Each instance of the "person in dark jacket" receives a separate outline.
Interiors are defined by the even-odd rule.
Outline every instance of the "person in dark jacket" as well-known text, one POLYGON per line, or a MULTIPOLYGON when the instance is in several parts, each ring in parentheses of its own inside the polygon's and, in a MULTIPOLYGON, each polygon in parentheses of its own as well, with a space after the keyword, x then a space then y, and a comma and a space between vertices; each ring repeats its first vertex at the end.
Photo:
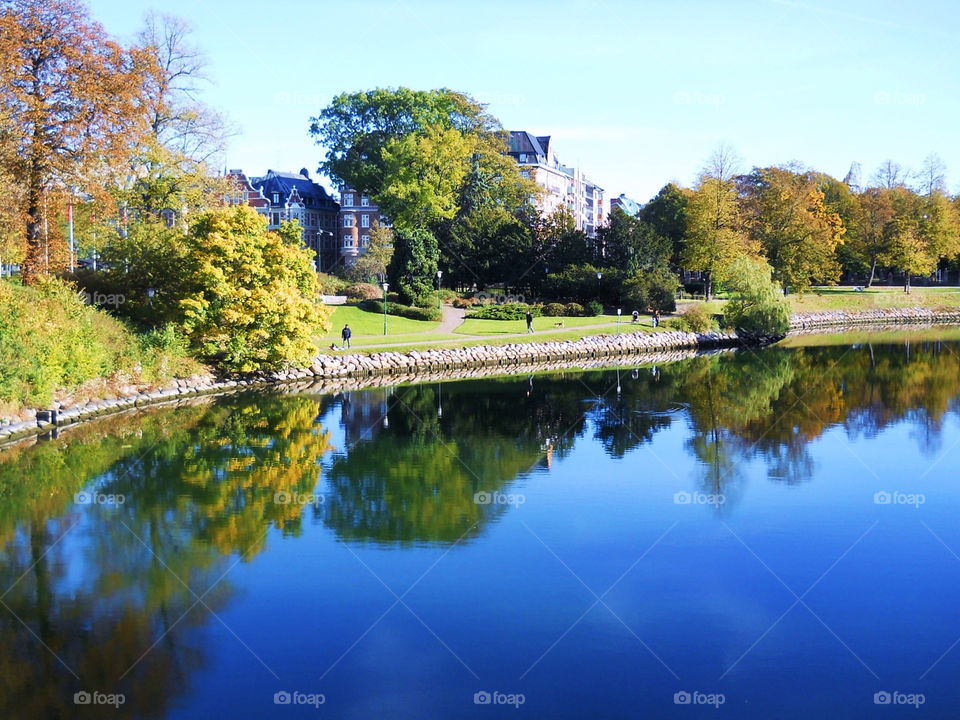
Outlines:
POLYGON ((342 346, 344 348, 351 348, 350 339, 352 335, 352 331, 349 327, 349 325, 345 324, 342 330, 341 334, 343 343, 342 346))
POLYGON ((527 333, 534 333, 533 326, 533 315, 529 310, 526 314, 527 333))

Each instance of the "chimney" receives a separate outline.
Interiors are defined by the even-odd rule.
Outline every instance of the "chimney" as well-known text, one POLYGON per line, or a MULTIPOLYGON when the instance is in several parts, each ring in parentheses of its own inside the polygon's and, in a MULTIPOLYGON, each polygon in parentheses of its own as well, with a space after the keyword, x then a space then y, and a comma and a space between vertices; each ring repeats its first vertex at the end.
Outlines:
POLYGON ((309 173, 307 169, 302 167, 299 174, 305 178, 309 179, 309 173))

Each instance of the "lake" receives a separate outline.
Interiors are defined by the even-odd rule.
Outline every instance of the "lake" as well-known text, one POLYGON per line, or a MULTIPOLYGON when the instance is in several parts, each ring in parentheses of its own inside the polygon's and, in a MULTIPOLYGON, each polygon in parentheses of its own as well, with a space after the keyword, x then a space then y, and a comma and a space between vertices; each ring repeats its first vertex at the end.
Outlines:
POLYGON ((0 452, 0 718, 663 718, 956 717, 960 703, 960 447, 960 341, 863 337, 855 345, 817 344, 701 356, 675 364, 417 385, 326 395, 250 393, 174 409, 157 408, 77 426, 52 439, 0 452))

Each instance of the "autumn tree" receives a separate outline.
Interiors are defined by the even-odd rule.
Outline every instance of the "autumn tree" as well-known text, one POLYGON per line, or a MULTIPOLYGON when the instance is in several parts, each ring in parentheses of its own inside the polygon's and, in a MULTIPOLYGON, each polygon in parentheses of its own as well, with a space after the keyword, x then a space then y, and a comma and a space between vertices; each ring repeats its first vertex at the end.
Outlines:
POLYGON ((378 224, 370 230, 370 240, 366 249, 347 270, 348 278, 361 282, 368 282, 386 275, 393 253, 393 232, 391 228, 378 224))
POLYGON ((705 273, 704 291, 707 301, 711 298, 715 276, 723 273, 733 260, 747 250, 746 239, 741 229, 740 214, 735 177, 737 158, 727 146, 721 146, 712 155, 707 166, 702 172, 686 207, 686 234, 680 263, 685 267, 705 273))
POLYGON ((839 278, 840 266, 836 259, 836 249, 845 232, 840 215, 827 210, 817 174, 811 172, 778 167, 756 169, 739 180, 744 224, 750 236, 760 247, 774 269, 774 278, 785 288, 790 287, 801 293, 813 283, 833 283, 839 278))
POLYGON ((885 188, 867 188, 857 196, 858 209, 854 225, 853 239, 851 245, 855 252, 860 253, 865 264, 869 269, 867 288, 872 285, 879 259, 886 254, 888 237, 887 226, 894 217, 893 192, 885 188))
POLYGON ((929 275, 935 271, 940 260, 954 258, 960 251, 960 224, 955 207, 947 197, 938 191, 924 197, 918 196, 905 188, 899 188, 892 192, 893 217, 885 227, 885 247, 880 261, 904 273, 904 291, 910 293, 912 276, 929 275))
POLYGON ((200 97, 208 81, 205 55, 190 41, 191 28, 186 22, 173 16, 149 13, 137 38, 135 52, 138 70, 144 80, 143 101, 146 114, 147 129, 131 156, 129 170, 119 197, 136 214, 157 218, 162 210, 172 210, 181 215, 207 207, 226 191, 223 179, 215 177, 213 165, 221 158, 230 129, 224 117, 203 103, 200 97))
POLYGON ((301 247, 301 229, 297 223, 286 223, 277 231, 268 231, 266 219, 247 205, 203 212, 193 222, 186 240, 184 296, 180 303, 183 327, 191 342, 201 355, 230 370, 278 369, 286 366, 306 363, 317 350, 315 339, 329 330, 328 313, 321 305, 311 252, 301 247))
POLYGON ((0 103, 14 119, 8 131, 14 152, 12 172, 25 187, 25 216, 22 231, 26 239, 23 279, 31 283, 45 270, 44 223, 49 216, 51 206, 75 186, 90 192, 101 184, 127 155, 131 138, 140 130, 143 114, 138 100, 142 97, 142 83, 131 54, 109 37, 100 25, 90 19, 84 6, 62 0, 5 0, 0 6, 0 103))

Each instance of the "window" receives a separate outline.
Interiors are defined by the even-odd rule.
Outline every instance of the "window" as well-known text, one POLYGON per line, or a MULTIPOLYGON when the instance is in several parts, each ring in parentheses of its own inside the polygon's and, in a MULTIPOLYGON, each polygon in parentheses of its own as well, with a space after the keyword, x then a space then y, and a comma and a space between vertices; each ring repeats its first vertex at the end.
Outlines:
POLYGON ((369 197, 366 195, 362 195, 361 198, 361 206, 366 207, 368 207, 370 203, 369 202, 369 197))
POLYGON ((527 154, 521 153, 519 156, 519 162, 526 162, 527 160, 527 154))
POLYGON ((361 243, 362 247, 366 248, 369 244, 370 236, 368 235, 363 235, 361 238, 361 243))
POLYGON ((353 215, 348 214, 343 216, 343 228, 350 228, 354 227, 354 219, 353 215))
POLYGON ((274 211, 271 215, 271 224, 274 225, 279 225, 280 223, 280 213, 274 211))
POLYGON ((348 206, 353 206, 353 193, 345 193, 343 196, 343 205, 348 206))
POLYGON ((361 227, 366 228, 370 228, 370 216, 364 213, 361 217, 361 227))
POLYGON ((352 236, 348 235, 343 235, 343 248, 353 248, 353 241, 352 236))
POLYGON ((279 204, 279 193, 275 192, 273 193, 272 194, 272 203, 275 204, 279 204))

